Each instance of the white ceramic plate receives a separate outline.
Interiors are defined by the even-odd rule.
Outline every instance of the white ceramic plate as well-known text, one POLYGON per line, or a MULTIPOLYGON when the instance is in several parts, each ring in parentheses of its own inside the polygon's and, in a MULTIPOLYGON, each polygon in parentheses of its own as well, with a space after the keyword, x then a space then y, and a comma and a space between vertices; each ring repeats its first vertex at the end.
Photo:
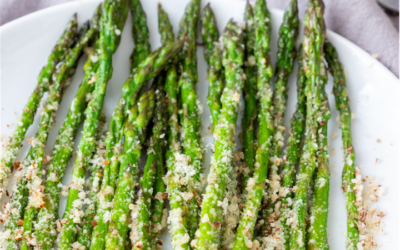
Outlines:
MULTIPOLYGON (((400 242, 397 237, 399 220, 398 213, 399 209, 396 192, 399 186, 398 176, 398 150, 399 107, 398 103, 399 83, 397 78, 380 63, 358 47, 333 32, 328 31, 327 36, 336 47, 347 73, 349 94, 351 101, 351 107, 355 117, 352 121, 356 163, 362 170, 363 175, 374 175, 387 190, 386 195, 376 204, 388 214, 384 220, 386 235, 378 238, 383 249, 394 249, 400 242)), ((90 18, 100 0, 76 1, 43 10, 16 20, 1 27, 1 133, 3 137, 10 134, 14 129, 14 125, 35 85, 37 76, 52 48, 72 14, 77 12, 80 24, 90 18)), ((334 139, 329 135, 330 152, 335 151, 330 157, 331 175, 329 225, 329 240, 332 250, 344 249, 346 226, 344 199, 341 189, 341 174, 343 163, 341 133, 336 117, 338 116, 332 93, 332 81, 331 76, 326 90, 329 95, 332 117, 329 123, 329 134, 338 133, 338 137, 334 139)), ((133 48, 133 42, 131 34, 131 22, 129 17, 124 29, 120 46, 113 57, 114 74, 108 85, 104 109, 109 119, 121 93, 121 87, 130 72, 129 56, 133 48)), ((150 40, 153 50, 161 45, 157 24, 157 3, 160 1, 167 12, 176 32, 185 6, 188 0, 147 0, 142 2, 145 11, 150 32, 150 40)), ((56 135, 67 113, 69 106, 82 79, 84 59, 81 59, 76 73, 70 86, 67 90, 57 115, 57 123, 51 132, 46 150, 49 154, 54 144, 56 135)), ((242 23, 245 1, 213 0, 211 5, 217 17, 220 33, 230 18, 242 23)), ((210 114, 206 102, 207 89, 206 72, 206 65, 203 55, 203 48, 198 47, 198 63, 199 81, 197 88, 199 97, 205 108, 202 117, 206 145, 213 141, 208 129, 210 122, 210 114)), ((278 31, 283 15, 282 11, 272 9, 272 36, 271 57, 276 62, 276 44, 278 31)), ((285 117, 287 127, 296 103, 296 86, 295 82, 297 69, 290 76, 288 96, 288 109, 285 117)), ((68 184, 70 180, 74 158, 72 158, 63 183, 68 184)), ((37 116, 35 122, 27 132, 27 137, 33 137, 39 121, 37 116)), ((204 165, 208 170, 211 152, 208 146, 204 165)), ((28 149, 26 140, 18 158, 22 160, 28 149)), ((163 234, 165 249, 172 249, 168 240, 168 233, 163 234)), ((63 197, 59 214, 62 215, 66 201, 63 197)), ((80 132, 75 144, 79 144, 80 132)), ((203 0, 203 7, 209 1, 203 0)))

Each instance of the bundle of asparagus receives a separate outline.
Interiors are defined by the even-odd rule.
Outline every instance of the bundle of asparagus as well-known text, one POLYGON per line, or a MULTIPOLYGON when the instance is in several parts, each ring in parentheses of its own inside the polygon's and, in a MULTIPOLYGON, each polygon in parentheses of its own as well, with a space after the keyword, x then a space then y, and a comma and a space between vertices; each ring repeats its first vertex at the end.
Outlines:
POLYGON ((328 97, 324 90, 327 79, 324 57, 334 77, 334 93, 341 116, 345 162, 343 173, 343 189, 345 193, 348 224, 347 249, 357 249, 362 245, 360 227, 363 222, 358 218, 359 193, 355 190, 355 158, 352 144, 349 100, 345 87, 344 71, 334 47, 325 41, 324 6, 322 0, 309 0, 304 20, 304 38, 298 54, 299 66, 297 81, 297 106, 292 118, 286 150, 283 155, 287 83, 295 62, 299 21, 297 0, 290 0, 279 32, 275 87, 272 83, 273 71, 269 53, 271 29, 270 16, 265 0, 257 0, 255 6, 246 5, 243 29, 230 19, 220 39, 216 19, 209 3, 205 6, 201 19, 201 34, 205 45, 204 56, 208 66, 207 72, 209 87, 207 102, 211 112, 211 126, 215 142, 215 151, 205 193, 202 198, 203 180, 203 151, 200 116, 202 108, 196 92, 197 74, 197 28, 201 0, 190 1, 180 22, 178 40, 174 42, 174 34, 167 13, 158 4, 158 22, 162 47, 151 53, 146 15, 139 0, 106 1, 96 9, 91 22, 77 31, 76 15, 70 22, 41 72, 34 92, 31 96, 1 161, 0 176, 0 198, 7 184, 15 158, 26 131, 32 123, 41 98, 48 90, 49 96, 44 108, 36 137, 29 139, 32 146, 24 162, 17 170, 17 183, 10 201, 1 217, 6 223, 0 239, 6 249, 52 249, 58 233, 59 249, 162 249, 163 245, 159 235, 168 220, 174 249, 328 249, 327 226, 330 175, 327 136, 327 124, 330 117, 328 97), (112 73, 112 56, 118 47, 129 7, 131 8, 135 48, 131 55, 131 74, 122 86, 122 95, 114 111, 107 129, 102 109, 107 85, 112 73), (85 75, 58 135, 44 186, 41 179, 45 145, 64 91, 84 50, 89 53, 84 67, 85 75), (79 126, 84 121, 83 137, 80 142, 63 219, 57 220, 62 179, 73 150, 73 142, 79 126), (244 86, 243 155, 234 154, 236 126, 244 86), (147 159, 141 180, 139 166, 142 150, 147 145, 147 159), (153 88, 146 90, 146 83, 154 78, 153 88), (238 168, 234 162, 244 159, 244 167, 238 168), (146 141, 147 130, 152 132, 148 145, 146 141), (169 216, 166 207, 167 197, 171 208, 169 216), (88 169, 91 177, 85 181, 88 169))
MULTIPOLYGON (((30 245, 36 245, 36 238, 32 233, 34 223, 33 221, 39 209, 46 205, 44 190, 45 186, 42 186, 42 169, 44 154, 44 150, 49 132, 55 120, 55 116, 63 94, 65 89, 68 85, 77 65, 78 60, 82 54, 84 48, 91 42, 97 31, 96 23, 98 19, 98 13, 96 12, 93 19, 94 25, 90 30, 87 22, 81 29, 78 42, 74 47, 67 55, 61 67, 57 69, 53 76, 53 81, 49 88, 49 95, 47 103, 41 113, 41 119, 38 131, 35 138, 30 139, 32 146, 23 164, 23 167, 18 170, 19 177, 16 184, 14 193, 10 203, 11 217, 6 225, 6 230, 11 230, 11 236, 8 240, 8 244, 7 249, 15 248, 17 241, 22 240, 21 245, 21 249, 28 249, 30 245), (18 213, 11 212, 16 208, 18 213)), ((71 32, 73 33, 76 28, 76 17, 75 15, 64 35, 69 37, 71 32)), ((35 228, 39 228, 43 224, 38 224, 35 228)))
POLYGON ((61 222, 62 226, 59 237, 59 249, 68 249, 74 241, 77 233, 77 224, 81 222, 83 215, 81 199, 85 199, 85 194, 83 188, 85 182, 84 178, 86 174, 86 170, 90 167, 88 164, 96 145, 94 137, 98 128, 98 121, 103 107, 103 103, 107 85, 112 73, 112 56, 119 44, 120 40, 120 30, 122 30, 127 16, 127 1, 120 1, 118 2, 108 1, 103 2, 103 11, 100 23, 100 44, 99 65, 96 74, 95 88, 93 92, 93 96, 88 105, 85 111, 86 119, 83 126, 84 127, 75 163, 70 188, 68 194, 67 205, 61 222))
POLYGON ((53 75, 56 70, 56 66, 65 59, 76 39, 77 35, 77 15, 74 15, 68 24, 64 32, 57 42, 50 55, 47 59, 47 64, 42 69, 38 77, 38 81, 33 93, 30 96, 15 130, 8 143, 3 150, 0 166, 0 200, 8 183, 9 175, 13 166, 13 162, 17 155, 18 151, 28 129, 33 122, 36 113, 44 93, 48 91, 53 82, 53 75))

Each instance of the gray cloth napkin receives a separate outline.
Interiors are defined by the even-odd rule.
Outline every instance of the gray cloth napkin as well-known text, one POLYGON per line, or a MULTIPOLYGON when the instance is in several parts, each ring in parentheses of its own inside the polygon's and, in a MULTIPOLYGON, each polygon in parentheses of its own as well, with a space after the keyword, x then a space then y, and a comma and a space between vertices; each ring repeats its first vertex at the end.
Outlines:
MULTIPOLYGON (((371 54, 377 55, 377 59, 381 62, 399 78, 399 33, 384 12, 378 5, 375 0, 324 0, 326 6, 325 15, 325 20, 327 28, 337 33, 351 41, 371 54)), ((72 0, 0 0, 0 23, 1 25, 19 17, 46 7, 61 3, 67 2, 72 0)), ((268 6, 274 8, 285 9, 290 0, 267 0, 268 6)), ((307 0, 299 0, 300 15, 303 17, 305 10, 307 0)))
MULTIPOLYGON (((375 0, 324 0, 326 8, 324 17, 327 28, 337 33, 346 38, 360 47, 370 54, 375 54, 378 60, 382 63, 399 78, 399 33, 381 7, 377 4, 375 0)), ((285 9, 290 0, 267 0, 268 6, 274 8, 285 9)), ((303 17, 306 9, 307 0, 298 0, 299 4, 299 12, 301 17, 303 17)))

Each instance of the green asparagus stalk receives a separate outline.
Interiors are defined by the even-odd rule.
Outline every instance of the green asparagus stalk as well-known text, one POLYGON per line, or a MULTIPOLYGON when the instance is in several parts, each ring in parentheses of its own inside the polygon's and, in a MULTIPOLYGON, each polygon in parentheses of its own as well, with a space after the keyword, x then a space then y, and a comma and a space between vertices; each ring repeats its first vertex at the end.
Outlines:
MULTIPOLYGON (((165 149, 165 145, 163 145, 163 150, 159 151, 157 155, 157 159, 156 174, 154 184, 153 195, 154 199, 153 200, 151 209, 152 213, 151 218, 151 232, 152 244, 154 249, 159 249, 163 244, 159 237, 160 232, 166 227, 168 212, 167 208, 165 208, 166 201, 169 195, 166 192, 166 187, 163 179, 165 175, 164 155, 165 149)), ((163 124, 165 125, 168 123, 166 122, 163 124)))
POLYGON ((200 212, 200 206, 197 199, 202 188, 201 182, 203 158, 203 147, 200 132, 200 128, 201 122, 200 117, 201 109, 199 108, 200 104, 195 88, 197 81, 197 58, 196 53, 197 25, 199 17, 200 0, 192 0, 187 6, 184 15, 181 20, 180 26, 179 37, 186 36, 190 39, 184 47, 182 52, 183 60, 182 59, 183 69, 179 82, 182 107, 182 132, 183 142, 182 144, 184 153, 190 160, 190 165, 193 169, 194 173, 187 186, 188 192, 194 194, 192 198, 187 200, 189 209, 187 218, 188 222, 187 226, 189 235, 191 240, 195 239, 195 234, 198 228, 200 212))
POLYGON ((108 130, 105 120, 105 116, 100 116, 101 120, 98 129, 96 137, 96 145, 95 152, 90 162, 90 171, 89 184, 87 187, 88 200, 85 199, 85 214, 81 225, 81 229, 78 234, 77 238, 77 242, 73 243, 76 245, 80 244, 86 248, 84 249, 89 249, 90 245, 91 234, 93 229, 93 219, 96 215, 97 207, 97 195, 100 190, 101 183, 103 172, 103 163, 105 159, 106 146, 105 145, 105 140, 108 130))
POLYGON ((282 187, 288 192, 281 198, 282 205, 278 219, 278 220, 282 221, 285 244, 285 248, 289 250, 290 229, 288 223, 292 206, 293 191, 292 188, 295 183, 296 173, 296 169, 301 157, 301 152, 305 127, 306 105, 306 97, 304 91, 306 83, 306 78, 303 66, 303 50, 300 46, 298 60, 299 61, 297 81, 297 97, 298 101, 296 109, 291 120, 291 127, 285 156, 283 158, 284 161, 282 173, 282 187))
POLYGON ((183 65, 188 64, 186 65, 191 65, 190 69, 194 78, 194 83, 197 83, 197 60, 196 53, 192 50, 196 51, 197 31, 197 27, 199 19, 200 6, 201 0, 192 0, 186 7, 185 12, 182 18, 181 18, 178 35, 178 38, 182 39, 182 38, 186 37, 190 40, 185 45, 182 51, 180 60, 183 65), (192 51, 189 57, 189 51, 192 51), (191 62, 184 62, 189 61, 191 62))
POLYGON ((188 164, 185 164, 185 159, 187 159, 181 152, 181 145, 179 139, 178 110, 178 79, 176 66, 172 63, 167 72, 165 86, 167 106, 168 122, 166 156, 166 165, 168 171, 166 175, 168 196, 171 209, 168 218, 170 232, 172 236, 172 244, 175 249, 189 249, 189 241, 190 239, 187 228, 187 218, 188 208, 186 203, 183 198, 184 193, 183 192, 188 179, 184 167, 188 164))
POLYGON ((221 59, 222 50, 221 46, 218 42, 219 34, 214 14, 209 3, 204 9, 201 17, 201 21, 202 25, 201 32, 205 46, 204 55, 208 64, 207 74, 209 83, 209 93, 207 99, 207 103, 210 109, 211 114, 212 128, 212 132, 214 129, 217 124, 221 109, 221 96, 223 89, 223 80, 224 82, 223 74, 222 57, 221 59))
POLYGON ((174 37, 173 28, 169 20, 168 14, 165 11, 162 7, 161 3, 158 3, 158 27, 159 33, 161 37, 161 41, 162 45, 165 45, 174 41, 175 38, 174 37))
POLYGON ((244 113, 242 122, 243 136, 243 143, 244 163, 247 165, 242 174, 242 192, 245 192, 246 184, 251 175, 251 171, 253 171, 255 162, 255 150, 254 146, 255 142, 255 136, 254 123, 257 117, 258 112, 257 107, 257 72, 255 54, 255 44, 254 21, 253 7, 247 2, 244 17, 246 26, 245 27, 245 49, 244 70, 246 77, 244 91, 244 104, 245 102, 244 113))
MULTIPOLYGON (((165 97, 162 84, 158 84, 156 88, 156 100, 155 115, 153 119, 153 127, 149 145, 146 164, 143 175, 140 181, 141 186, 136 204, 137 209, 138 207, 137 218, 133 217, 132 229, 131 234, 131 239, 133 247, 132 249, 154 249, 150 246, 154 246, 155 239, 152 239, 152 234, 151 229, 154 229, 151 223, 151 201, 153 197, 153 187, 157 173, 157 165, 163 160, 160 157, 160 153, 163 149, 166 120, 166 108, 165 97)), ((116 248, 110 248, 111 250, 116 248)))
POLYGON ((81 222, 81 218, 84 214, 81 209, 82 203, 79 198, 79 194, 83 189, 84 179, 90 158, 95 147, 95 142, 94 137, 98 127, 98 120, 102 110, 104 98, 108 81, 112 74, 112 55, 119 44, 121 31, 124 25, 124 21, 127 17, 128 7, 127 1, 121 1, 117 2, 111 1, 105 1, 103 4, 103 14, 100 23, 100 47, 101 49, 99 67, 96 74, 97 78, 93 94, 93 98, 91 99, 85 112, 86 118, 84 125, 83 133, 76 159, 71 182, 71 186, 68 195, 67 205, 62 222, 62 228, 60 234, 60 249, 69 249, 75 239, 76 231, 76 224, 81 222))
POLYGON ((89 29, 89 21, 81 29, 82 36, 77 44, 67 56, 64 63, 56 73, 54 82, 49 91, 49 97, 47 101, 47 104, 42 111, 39 129, 36 138, 37 142, 33 143, 32 147, 34 151, 34 156, 29 163, 33 167, 31 171, 28 166, 28 171, 26 175, 26 179, 29 180, 28 185, 30 195, 29 196, 28 206, 25 211, 23 227, 24 231, 23 238, 21 245, 21 249, 27 250, 29 247, 28 241, 32 238, 33 221, 39 209, 45 206, 44 195, 44 188, 42 185, 43 180, 41 179, 42 173, 42 167, 44 154, 44 150, 49 132, 53 125, 58 107, 61 102, 63 92, 68 85, 73 73, 75 72, 76 67, 84 48, 86 47, 93 38, 97 31, 97 29, 89 29))
MULTIPOLYGON (((166 142, 165 140, 162 150, 157 151, 157 160, 156 175, 154 183, 153 194, 154 199, 152 203, 151 212, 152 212, 151 219, 152 248, 156 249, 161 248, 163 244, 159 236, 160 233, 166 226, 168 214, 168 211, 165 207, 165 203, 168 196, 166 192, 166 186, 164 182, 165 170, 165 150, 166 142)), ((162 7, 160 3, 158 6, 158 14, 159 32, 161 36, 161 41, 163 45, 170 43, 174 41, 174 33, 167 14, 162 7)), ((166 70, 166 74, 161 75, 157 78, 158 82, 158 86, 166 85, 167 77, 171 74, 170 72, 175 72, 175 68, 170 67, 166 70)), ((168 104, 164 107, 166 116, 168 116, 167 112, 169 101, 166 96, 165 101, 168 104)), ((168 126, 167 118, 165 118, 164 126, 168 126)), ((164 137, 167 130, 166 128, 164 132, 164 137)), ((164 86, 164 92, 166 91, 164 86)))
MULTIPOLYGON (((121 163, 118 181, 114 201, 115 206, 111 213, 111 220, 106 237, 106 245, 105 249, 124 249, 125 243, 129 227, 129 210, 133 202, 135 186, 137 185, 136 181, 137 177, 139 163, 141 155, 141 145, 143 144, 145 137, 145 130, 149 121, 153 117, 154 101, 154 90, 152 89, 143 94, 139 99, 137 104, 131 107, 129 116, 124 127, 124 134, 125 138, 124 151, 119 157, 121 163)), ((101 207, 99 211, 105 208, 101 207)))
POLYGON ((171 209, 168 218, 170 232, 172 236, 172 244, 175 249, 189 249, 189 242, 190 238, 188 233, 187 224, 187 219, 188 208, 186 203, 183 198, 184 192, 184 187, 187 183, 189 177, 184 169, 187 164, 185 163, 186 157, 181 152, 181 145, 179 139, 178 110, 178 82, 177 71, 174 65, 171 66, 167 74, 165 86, 168 103, 167 107, 169 120, 168 122, 166 160, 167 172, 166 176, 167 182, 167 190, 171 209))
POLYGON ((200 225, 200 233, 197 244, 197 249, 218 249, 220 241, 222 209, 219 202, 223 202, 225 195, 227 179, 226 178, 228 171, 232 166, 235 134, 236 128, 236 122, 240 105, 240 98, 244 80, 242 67, 243 61, 243 54, 241 32, 240 28, 231 20, 224 32, 223 40, 225 47, 224 59, 226 86, 221 97, 222 107, 220 118, 218 124, 215 128, 214 136, 216 143, 215 148, 215 152, 208 180, 208 184, 203 201, 200 225))
POLYGON ((328 208, 329 206, 329 185, 330 181, 329 164, 329 160, 327 136, 327 126, 330 116, 330 112, 328 98, 326 96, 321 108, 320 115, 322 118, 318 130, 318 150, 317 154, 318 162, 318 167, 315 174, 314 180, 314 184, 311 201, 311 205, 309 213, 310 224, 309 225, 307 238, 308 242, 308 249, 322 249, 329 250, 327 235, 328 208))
POLYGON ((307 98, 306 125, 306 136, 305 143, 303 147, 303 154, 300 161, 300 169, 297 178, 297 188, 295 192, 295 197, 293 202, 292 217, 290 236, 290 248, 297 249, 305 249, 306 245, 305 241, 306 237, 306 221, 308 193, 310 185, 317 163, 317 132, 320 122, 319 115, 325 95, 324 89, 327 77, 325 67, 323 61, 323 43, 325 35, 324 27, 319 20, 319 16, 322 17, 324 12, 323 3, 318 0, 310 0, 304 20, 305 25, 304 32, 305 38, 303 41, 303 48, 306 55, 303 59, 305 66, 305 71, 307 78, 307 82, 305 91, 307 98))
POLYGON ((297 39, 299 23, 297 0, 292 0, 289 4, 285 12, 282 25, 280 26, 279 33, 277 57, 278 61, 276 67, 277 78, 272 102, 273 106, 273 119, 275 130, 273 135, 271 157, 269 169, 267 189, 267 193, 265 201, 268 206, 260 212, 263 214, 261 216, 264 221, 264 225, 259 232, 260 235, 267 236, 268 232, 267 228, 277 215, 274 211, 275 204, 279 196, 280 182, 281 177, 278 172, 282 163, 282 148, 284 144, 284 134, 285 128, 284 123, 284 119, 286 108, 286 87, 289 76, 293 69, 294 61, 296 57, 296 51, 295 44, 297 39))
POLYGON ((346 249, 350 250, 357 249, 357 245, 359 237, 359 232, 357 228, 357 224, 359 220, 356 201, 356 197, 354 189, 355 184, 351 181, 355 178, 355 155, 352 143, 351 124, 351 115, 350 102, 346 88, 346 83, 345 72, 338 56, 336 49, 330 43, 326 42, 324 46, 325 54, 329 67, 329 69, 334 78, 334 83, 333 92, 335 96, 336 106, 340 113, 344 155, 345 160, 342 177, 342 184, 346 200, 347 218, 347 236, 346 249))
MULTIPOLYGON (((181 40, 160 48, 152 53, 144 60, 138 66, 124 84, 122 88, 123 93, 111 119, 109 133, 106 140, 107 147, 106 162, 104 169, 104 173, 101 192, 104 196, 104 200, 99 202, 99 209, 97 213, 96 220, 97 225, 94 229, 92 234, 91 249, 103 249, 105 245, 105 238, 108 231, 109 223, 108 217, 103 216, 109 214, 111 209, 107 205, 112 199, 114 191, 115 183, 118 173, 119 165, 119 161, 117 156, 114 157, 114 152, 112 147, 116 148, 120 147, 114 143, 118 137, 111 135, 116 133, 118 127, 121 128, 123 127, 120 122, 125 120, 124 117, 129 111, 124 112, 125 107, 129 102, 136 103, 131 99, 139 93, 142 86, 145 82, 150 80, 156 76, 166 65, 170 58, 177 54, 182 48, 185 40, 181 40)), ((117 136, 121 136, 119 132, 117 136)))
MULTIPOLYGON (((189 236, 186 221, 188 210, 187 204, 184 200, 184 187, 187 183, 187 179, 183 167, 186 165, 181 162, 187 158, 181 153, 181 145, 179 139, 178 110, 178 79, 176 66, 172 63, 169 67, 166 73, 165 85, 168 119, 166 156, 166 164, 168 172, 165 177, 167 182, 167 190, 171 209, 168 217, 169 223, 169 227, 172 237, 171 241, 174 249, 189 249, 189 236)), ((171 26, 167 15, 162 9, 160 4, 159 7, 159 31, 161 35, 161 41, 163 45, 173 40, 172 26, 171 26)), ((159 220, 161 216, 156 215, 158 220, 159 220)), ((153 210, 153 214, 158 213, 153 210)))
POLYGON ((257 64, 257 85, 260 108, 258 118, 259 129, 258 136, 258 147, 256 151, 256 158, 254 166, 254 172, 253 177, 249 178, 245 191, 248 192, 245 206, 235 239, 233 249, 240 249, 252 247, 254 230, 258 212, 263 194, 264 187, 268 169, 272 138, 274 131, 273 119, 271 110, 272 106, 272 91, 270 83, 272 76, 272 68, 269 56, 270 34, 271 29, 270 22, 270 15, 265 1, 261 0, 257 0, 254 10, 255 47, 255 52, 257 64))
POLYGON ((131 55, 131 71, 139 65, 147 56, 151 51, 151 47, 148 39, 149 35, 147 24, 147 20, 146 15, 142 7, 140 0, 130 0, 131 4, 132 22, 132 32, 134 40, 135 47, 131 55))
POLYGON ((47 92, 53 81, 52 76, 56 70, 56 66, 62 61, 63 61, 75 41, 78 34, 77 27, 77 16, 75 13, 69 22, 64 32, 57 42, 50 55, 47 59, 47 64, 42 69, 38 77, 36 86, 34 91, 29 98, 27 104, 23 110, 22 115, 12 136, 7 146, 3 149, 0 167, 0 199, 8 184, 8 179, 15 159, 22 142, 28 129, 33 122, 36 113, 44 93, 47 92))

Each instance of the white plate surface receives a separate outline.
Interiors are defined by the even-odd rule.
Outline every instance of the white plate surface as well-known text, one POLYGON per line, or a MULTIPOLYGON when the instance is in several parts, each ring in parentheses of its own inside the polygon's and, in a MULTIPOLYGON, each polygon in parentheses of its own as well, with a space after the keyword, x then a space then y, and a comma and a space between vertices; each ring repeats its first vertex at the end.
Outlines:
MULTIPOLYGON (((372 175, 379 179, 379 183, 386 187, 386 195, 376 204, 388 214, 384 220, 386 235, 377 237, 383 249, 392 249, 400 244, 398 236, 399 225, 397 193, 399 189, 398 160, 399 116, 400 112, 398 103, 399 85, 398 79, 380 63, 358 47, 333 32, 327 31, 327 37, 336 47, 346 70, 348 82, 348 90, 351 101, 351 108, 356 117, 352 121, 352 128, 356 158, 356 165, 361 168, 363 175, 372 175)), ((1 27, 1 134, 3 138, 14 130, 16 121, 35 85, 37 76, 52 48, 72 14, 78 12, 79 25, 90 18, 100 0, 89 0, 87 1, 76 1, 46 9, 23 17, 1 27)), ((332 250, 344 249, 346 225, 344 199, 341 189, 341 173, 343 164, 341 132, 336 118, 339 114, 336 109, 332 92, 332 78, 330 77, 326 90, 329 95, 332 117, 328 124, 329 134, 338 133, 338 137, 334 139, 329 136, 330 152, 336 151, 330 154, 331 175, 329 219, 329 241, 332 250)), ((130 72, 129 56, 134 46, 131 34, 131 21, 129 17, 124 29, 120 46, 113 57, 114 72, 107 89, 104 110, 108 120, 121 94, 121 87, 130 72)), ((157 24, 157 3, 161 2, 168 14, 176 32, 186 4, 188 0, 147 0, 141 2, 147 15, 147 21, 150 32, 150 40, 153 50, 161 45, 157 24)), ((54 144, 56 135, 67 113, 70 104, 82 79, 84 59, 81 59, 76 73, 70 86, 65 93, 57 117, 57 122, 50 135, 46 150, 49 154, 54 144)), ((230 18, 242 23, 245 1, 213 0, 211 5, 216 15, 220 33, 230 18)), ((198 47, 198 63, 199 81, 197 88, 199 97, 205 108, 202 117, 206 145, 212 141, 211 133, 207 130, 210 124, 210 113, 206 103, 207 88, 206 65, 203 55, 203 48, 198 47)), ((274 63, 276 60, 277 33, 283 16, 283 11, 271 9, 272 37, 271 56, 274 63)), ((285 118, 287 127, 295 108, 296 100, 296 67, 290 78, 288 96, 288 106, 285 118)), ((74 155, 67 170, 63 183, 68 184, 71 177, 74 155)), ((27 137, 33 137, 38 125, 38 116, 27 133, 27 137)), ((211 152, 208 146, 204 165, 208 170, 211 152)), ((23 159, 29 144, 24 140, 24 146, 19 155, 19 159, 23 159)), ((168 240, 168 233, 163 234, 165 249, 172 249, 168 240)), ((66 200, 62 198, 60 216, 63 212, 66 200)), ((80 139, 80 132, 75 141, 77 146, 80 139)), ((208 1, 203 0, 203 8, 208 1)))

